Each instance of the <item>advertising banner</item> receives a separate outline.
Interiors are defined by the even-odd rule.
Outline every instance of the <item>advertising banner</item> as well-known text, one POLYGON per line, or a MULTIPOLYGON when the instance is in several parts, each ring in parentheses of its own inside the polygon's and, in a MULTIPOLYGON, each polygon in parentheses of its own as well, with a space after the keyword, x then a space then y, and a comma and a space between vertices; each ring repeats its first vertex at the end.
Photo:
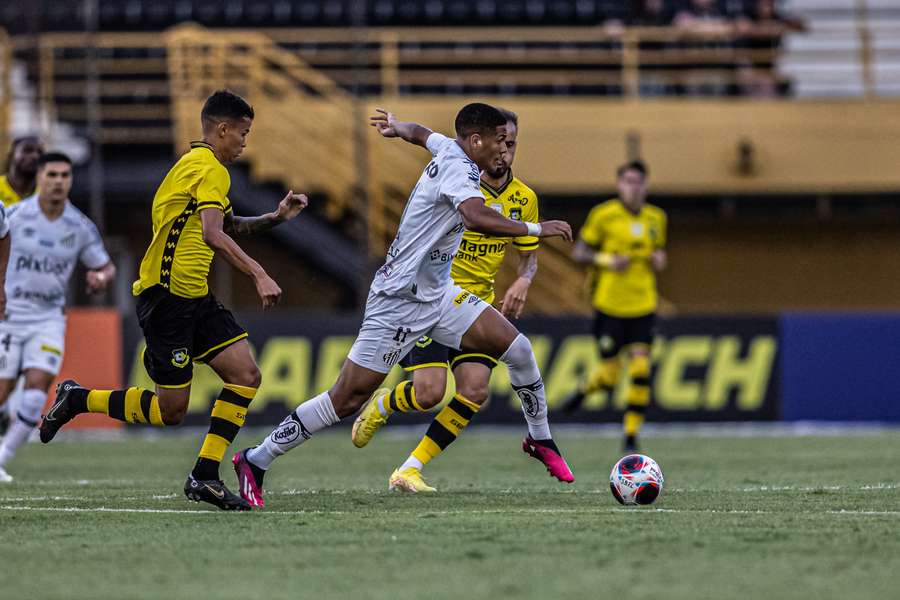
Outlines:
POLYGON ((781 361, 783 405, 782 417, 787 420, 900 422, 900 314, 833 314, 787 314, 782 317, 780 325, 782 344, 781 361))
MULTIPOLYGON (((779 417, 777 318, 747 318, 693 317, 661 320, 653 350, 652 402, 647 417, 656 421, 728 421, 773 420, 779 417)), ((361 318, 354 316, 246 313, 236 317, 248 331, 262 374, 262 386, 248 414, 248 425, 274 424, 301 402, 332 386, 358 329, 361 318)), ((531 319, 518 320, 517 325, 531 339, 545 382, 551 411, 562 403, 588 373, 598 354, 589 319, 577 318, 531 319)), ((620 420, 628 382, 623 380, 613 394, 598 393, 588 398, 582 410, 571 416, 552 412, 552 422, 608 422, 620 420)), ((493 373, 489 405, 478 414, 478 422, 523 422, 518 399, 512 394, 506 369, 501 365, 493 373)), ((206 365, 195 365, 187 424, 206 425, 211 405, 222 384, 206 365)), ((125 321, 125 378, 130 384, 153 388, 140 360, 143 338, 135 321, 125 321)), ((403 415, 397 420, 406 423, 427 422, 431 415, 403 415)), ((396 366, 385 383, 390 388, 406 375, 396 366)), ((447 395, 452 394, 453 384, 451 376, 447 395)))

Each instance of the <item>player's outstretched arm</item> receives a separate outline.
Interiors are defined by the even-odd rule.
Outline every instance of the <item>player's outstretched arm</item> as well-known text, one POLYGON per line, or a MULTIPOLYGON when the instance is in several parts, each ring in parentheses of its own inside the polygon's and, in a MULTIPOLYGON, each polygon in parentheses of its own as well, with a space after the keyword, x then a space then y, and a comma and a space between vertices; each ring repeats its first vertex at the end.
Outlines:
POLYGON ((499 213, 485 206, 483 197, 472 197, 460 203, 458 208, 467 229, 487 235, 502 237, 519 237, 523 236, 546 237, 561 237, 568 242, 572 242, 572 233, 570 225, 563 221, 553 220, 540 223, 527 223, 506 218, 499 213))
POLYGON ((208 208, 200 211, 203 240, 208 245, 217 253, 221 255, 234 267, 252 278, 262 302, 263 308, 268 308, 277 304, 280 299, 282 291, 277 284, 256 261, 249 257, 223 229, 224 215, 222 211, 216 208, 208 208))
POLYGON ((235 236, 256 234, 273 228, 278 225, 296 217, 308 204, 308 197, 303 194, 296 194, 290 190, 279 204, 275 211, 258 216, 252 217, 236 216, 230 213, 224 216, 223 229, 227 234, 235 236))
POLYGON ((376 108, 377 115, 370 117, 370 123, 383 137, 390 138, 398 137, 408 142, 425 148, 427 140, 433 131, 415 122, 406 122, 398 121, 393 113, 381 108, 376 108))
POLYGON ((576 243, 572 253, 572 258, 576 263, 588 265, 592 264, 602 269, 608 269, 617 272, 621 272, 630 264, 631 258, 626 255, 600 251, 596 251, 592 248, 583 240, 579 239, 576 243))

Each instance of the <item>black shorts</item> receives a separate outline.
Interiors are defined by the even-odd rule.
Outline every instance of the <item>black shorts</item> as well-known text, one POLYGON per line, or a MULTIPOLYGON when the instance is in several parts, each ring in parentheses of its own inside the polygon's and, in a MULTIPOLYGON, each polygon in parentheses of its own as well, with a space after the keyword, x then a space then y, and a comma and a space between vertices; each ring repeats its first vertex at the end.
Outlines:
POLYGON ((467 362, 482 364, 492 370, 497 364, 497 360, 485 354, 460 351, 440 344, 427 336, 423 336, 416 343, 411 350, 399 363, 404 370, 409 372, 426 367, 448 367, 452 370, 459 364, 467 362))
POLYGON ((595 311, 594 334, 597 339, 601 357, 605 359, 617 356, 625 346, 640 344, 648 346, 652 345, 656 327, 656 317, 655 313, 637 317, 627 318, 611 316, 599 311, 595 311))
POLYGON ((231 312, 227 309, 210 293, 201 298, 183 298, 170 293, 160 286, 155 286, 139 294, 136 305, 138 320, 144 334, 146 346, 143 356, 144 365, 152 380, 161 387, 186 387, 192 381, 192 362, 209 362, 229 345, 247 337, 247 333, 235 320, 231 312))

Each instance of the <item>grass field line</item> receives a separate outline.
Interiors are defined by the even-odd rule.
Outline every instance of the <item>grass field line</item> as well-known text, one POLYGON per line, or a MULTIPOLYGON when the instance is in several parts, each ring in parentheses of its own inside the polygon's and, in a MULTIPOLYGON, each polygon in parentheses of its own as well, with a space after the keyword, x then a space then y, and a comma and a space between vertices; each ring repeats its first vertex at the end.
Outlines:
MULTIPOLYGON (((396 509, 391 511, 392 514, 404 514, 413 518, 450 516, 481 515, 523 515, 598 514, 699 514, 722 515, 767 515, 784 514, 780 511, 739 509, 681 509, 653 508, 598 507, 594 508, 563 509, 549 508, 530 509, 526 508, 457 510, 410 510, 396 509)), ((49 512, 71 513, 182 514, 186 515, 207 514, 221 514, 223 511, 202 510, 99 507, 44 507, 36 506, 2 505, 0 511, 49 512)), ((349 516, 362 514, 358 511, 302 510, 292 511, 252 511, 259 514, 282 516, 315 515, 326 516, 349 516)), ((818 514, 852 516, 877 516, 900 517, 900 511, 842 510, 817 511, 803 510, 804 514, 818 514)))
MULTIPOLYGON (((876 483, 857 486, 839 485, 817 486, 742 486, 723 488, 666 488, 666 494, 698 493, 760 493, 846 491, 890 491, 900 489, 900 483, 876 483)), ((392 493, 385 490, 331 490, 309 489, 289 489, 278 491, 269 491, 267 496, 340 496, 364 494, 374 496, 390 495, 392 493)), ((33 496, 20 495, 16 496, 0 496, 0 502, 12 502, 71 501, 90 501, 94 499, 86 496, 39 495, 33 496)), ((147 496, 125 496, 117 499, 124 501, 166 500, 179 498, 180 494, 170 493, 168 494, 154 494, 147 496)), ((552 491, 546 493, 585 495, 609 495, 609 488, 552 491)), ((533 494, 534 490, 507 488, 490 491, 490 493, 500 495, 522 495, 533 494)), ((64 487, 66 482, 52 482, 57 487, 64 487)), ((80 479, 79 484, 84 485, 85 481, 80 479)), ((40 482, 49 485, 51 482, 40 482)), ((462 496, 468 492, 461 492, 462 496)))

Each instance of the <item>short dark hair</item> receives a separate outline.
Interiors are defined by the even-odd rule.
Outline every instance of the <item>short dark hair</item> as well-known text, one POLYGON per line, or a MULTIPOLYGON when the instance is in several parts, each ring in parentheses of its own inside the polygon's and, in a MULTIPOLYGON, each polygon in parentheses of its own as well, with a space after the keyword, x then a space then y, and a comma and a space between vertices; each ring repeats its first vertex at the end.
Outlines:
POLYGON ((620 178, 629 170, 634 170, 640 173, 645 180, 647 178, 649 171, 644 161, 639 159, 632 160, 618 167, 617 172, 617 177, 620 178))
POLYGON ((507 119, 496 107, 482 103, 470 103, 462 108, 458 113, 455 120, 455 129, 458 137, 465 138, 475 133, 492 135, 498 127, 506 125, 507 119))
POLYGON ((38 169, 43 168, 47 163, 54 162, 64 162, 72 166, 72 159, 67 155, 61 152, 46 152, 40 156, 37 162, 38 169))
POLYGON ((507 122, 512 122, 518 128, 518 115, 514 112, 510 110, 501 107, 497 107, 500 112, 505 118, 507 122))
POLYGON ((251 105, 245 101, 242 97, 227 90, 223 89, 215 92, 207 98, 201 112, 201 119, 204 125, 210 123, 220 120, 226 120, 237 121, 245 117, 250 119, 254 119, 254 111, 251 105))

